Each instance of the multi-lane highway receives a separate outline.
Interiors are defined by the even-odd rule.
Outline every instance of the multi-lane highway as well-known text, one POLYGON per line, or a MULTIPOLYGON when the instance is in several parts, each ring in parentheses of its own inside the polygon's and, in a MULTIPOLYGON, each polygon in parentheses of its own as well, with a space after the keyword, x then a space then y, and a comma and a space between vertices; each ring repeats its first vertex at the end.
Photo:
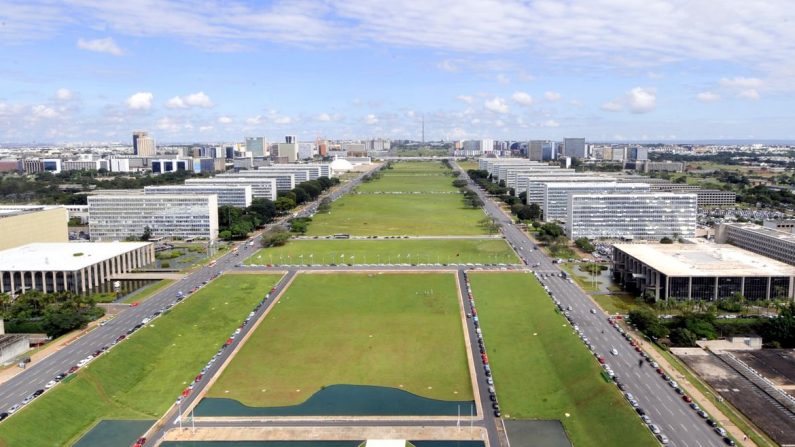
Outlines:
POLYGON ((669 440, 669 445, 705 447, 722 445, 722 440, 704 420, 696 414, 666 382, 661 379, 659 374, 645 362, 639 366, 639 355, 606 319, 606 315, 602 312, 590 313, 597 307, 586 293, 576 285, 559 276, 562 271, 540 250, 534 250, 534 245, 523 231, 519 229, 494 201, 462 172, 461 178, 468 180, 471 189, 477 192, 484 204, 484 210, 501 224, 503 234, 527 265, 539 265, 532 270, 542 273, 550 273, 541 281, 549 288, 552 295, 566 307, 571 306, 570 316, 590 341, 596 352, 604 357, 627 389, 669 440), (618 351, 617 357, 610 353, 614 348, 618 351))
MULTIPOLYGON (((25 370, 0 385, 0 413, 18 404, 37 390, 44 389, 46 384, 58 374, 64 373, 84 359, 105 347, 112 347, 113 343, 119 336, 127 334, 130 329, 141 323, 143 319, 150 318, 157 312, 174 303, 178 292, 188 293, 191 289, 201 287, 222 272, 229 269, 251 255, 260 248, 259 234, 247 242, 239 244, 237 250, 233 250, 217 259, 214 265, 203 266, 188 274, 181 280, 160 291, 136 307, 132 307, 123 311, 103 326, 97 327, 73 342, 41 360, 30 364, 25 370)), ((335 200, 359 184, 366 173, 334 189, 320 198, 326 197, 335 200)), ((296 214, 303 217, 314 213, 318 205, 317 201, 303 207, 296 214)), ((290 217, 283 217, 269 226, 284 225, 290 217)), ((13 423, 13 417, 1 423, 13 423)))

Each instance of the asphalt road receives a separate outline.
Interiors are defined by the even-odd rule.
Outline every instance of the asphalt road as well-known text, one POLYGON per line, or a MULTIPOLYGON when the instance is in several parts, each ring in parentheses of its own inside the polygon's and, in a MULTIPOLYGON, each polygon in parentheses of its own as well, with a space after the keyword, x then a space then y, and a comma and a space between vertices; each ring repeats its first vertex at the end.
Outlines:
MULTIPOLYGON (((29 363, 25 370, 0 386, 0 411, 5 411, 9 408, 20 403, 35 391, 44 388, 46 383, 53 379, 57 374, 65 372, 80 361, 104 346, 110 346, 120 336, 170 303, 174 302, 178 291, 182 291, 186 294, 190 290, 212 280, 217 274, 230 269, 260 249, 259 234, 253 238, 253 245, 245 242, 238 245, 237 255, 231 251, 217 259, 214 266, 204 266, 187 275, 181 280, 163 289, 136 307, 132 307, 123 311, 105 325, 98 327, 44 359, 34 363, 29 363)), ((366 173, 363 174, 322 197, 328 197, 335 200, 359 184, 366 173)), ((303 207, 296 215, 302 217, 313 214, 316 210, 319 202, 315 201, 303 207)), ((286 224, 289 216, 271 224, 268 228, 286 224)), ((1 423, 13 423, 13 416, 1 423)))
MULTIPOLYGON (((722 439, 706 424, 656 372, 649 364, 638 365, 639 355, 608 321, 602 312, 590 313, 591 309, 598 309, 589 296, 579 287, 558 276, 552 276, 541 281, 550 289, 551 294, 565 306, 570 306, 573 319, 593 345, 596 352, 601 354, 640 405, 668 438, 669 445, 702 447, 723 445, 722 439), (615 357, 609 352, 614 348, 619 352, 615 357)), ((532 270, 559 275, 562 271, 540 250, 533 250, 534 245, 523 231, 517 228, 488 195, 466 176, 462 175, 469 183, 470 188, 478 193, 483 202, 486 213, 500 222, 503 234, 528 266, 540 264, 532 270)))

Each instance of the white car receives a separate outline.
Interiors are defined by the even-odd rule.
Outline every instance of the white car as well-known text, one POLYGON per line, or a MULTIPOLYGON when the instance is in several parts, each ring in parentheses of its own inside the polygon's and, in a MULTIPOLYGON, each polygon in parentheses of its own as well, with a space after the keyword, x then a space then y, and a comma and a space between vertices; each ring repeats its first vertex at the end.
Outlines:
POLYGON ((612 355, 617 356, 618 354, 618 352, 616 348, 614 348, 610 351, 612 355))
POLYGON ((649 429, 655 434, 657 434, 661 433, 661 429, 655 424, 648 424, 649 429))
POLYGON ((48 389, 54 386, 57 382, 56 382, 53 380, 50 381, 46 383, 48 384, 45 385, 45 389, 48 389))

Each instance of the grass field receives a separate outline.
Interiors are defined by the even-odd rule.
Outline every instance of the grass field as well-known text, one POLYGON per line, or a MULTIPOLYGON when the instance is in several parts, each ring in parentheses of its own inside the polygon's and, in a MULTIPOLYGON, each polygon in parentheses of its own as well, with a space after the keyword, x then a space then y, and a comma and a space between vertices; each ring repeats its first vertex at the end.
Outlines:
POLYGON ((356 264, 399 263, 519 263, 518 258, 503 239, 404 239, 402 240, 295 240, 282 247, 269 248, 260 250, 245 261, 246 264, 278 264, 282 265, 348 263, 356 264))
POLYGON ((382 192, 420 192, 424 193, 435 192, 458 192, 458 188, 452 187, 452 183, 455 178, 447 175, 439 174, 422 174, 420 173, 392 174, 387 172, 381 179, 362 184, 357 187, 357 192, 365 193, 382 192))
POLYGON ((306 233, 311 236, 344 233, 363 236, 372 235, 480 235, 486 233, 477 223, 485 217, 480 209, 465 208, 461 194, 407 194, 405 195, 355 195, 345 196, 333 203, 331 212, 316 214, 306 233))
POLYGON ((454 275, 443 273, 422 274, 300 274, 215 383, 207 396, 236 399, 247 405, 264 407, 300 404, 324 386, 337 384, 372 385, 399 388, 425 397, 444 400, 468 400, 473 399, 454 275))
POLYGON ((476 161, 459 161, 458 164, 464 171, 472 170, 476 170, 479 169, 479 163, 476 161))
POLYGON ((600 294, 592 295, 592 297, 599 305, 602 309, 608 313, 613 314, 619 313, 624 315, 628 314, 631 310, 639 308, 645 308, 653 310, 654 308, 641 300, 636 300, 633 295, 626 293, 614 293, 609 295, 605 294, 600 294))
POLYGON ((474 295, 499 397, 504 415, 519 419, 560 419, 575 446, 657 446, 649 432, 624 400, 615 386, 604 381, 597 363, 566 322, 556 311, 551 301, 532 275, 520 273, 475 273, 470 275, 474 295))
POLYGON ((0 426, 0 445, 27 447, 71 445, 87 430, 102 419, 151 419, 159 417, 173 402, 190 379, 198 372, 226 338, 240 323, 262 297, 279 279, 279 275, 224 275, 153 322, 151 326, 143 329, 77 373, 73 379, 59 385, 26 407, 0 426))
POLYGON ((164 288, 165 288, 174 283, 174 280, 169 280, 161 280, 157 282, 145 287, 125 298, 122 302, 125 303, 141 302, 146 300, 155 295, 159 291, 164 288))

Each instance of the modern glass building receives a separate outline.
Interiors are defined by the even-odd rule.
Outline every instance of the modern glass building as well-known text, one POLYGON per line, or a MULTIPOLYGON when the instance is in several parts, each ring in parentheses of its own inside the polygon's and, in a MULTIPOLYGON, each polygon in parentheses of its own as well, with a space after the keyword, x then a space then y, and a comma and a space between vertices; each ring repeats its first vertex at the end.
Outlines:
POLYGON ((727 298, 739 293, 749 300, 785 299, 793 300, 795 286, 795 267, 727 244, 698 243, 694 244, 616 244, 613 248, 613 278, 627 290, 659 300, 675 299, 680 300, 706 300, 713 301, 727 298))
POLYGON ((645 183, 621 183, 599 182, 561 182, 559 183, 545 183, 543 191, 542 209, 544 214, 544 220, 549 221, 565 221, 568 215, 569 194, 595 194, 618 193, 626 193, 649 192, 649 184, 645 183))
POLYGON ((119 241, 141 237, 146 226, 150 228, 153 237, 180 238, 197 238, 215 240, 218 236, 218 200, 216 195, 174 195, 141 194, 137 195, 125 195, 89 196, 88 201, 90 237, 92 241, 119 241))
POLYGON ((697 194, 651 193, 634 193, 630 194, 618 193, 616 194, 570 194, 565 230, 568 237, 574 239, 585 237, 590 239, 659 240, 664 237, 694 237, 697 223, 697 194))

